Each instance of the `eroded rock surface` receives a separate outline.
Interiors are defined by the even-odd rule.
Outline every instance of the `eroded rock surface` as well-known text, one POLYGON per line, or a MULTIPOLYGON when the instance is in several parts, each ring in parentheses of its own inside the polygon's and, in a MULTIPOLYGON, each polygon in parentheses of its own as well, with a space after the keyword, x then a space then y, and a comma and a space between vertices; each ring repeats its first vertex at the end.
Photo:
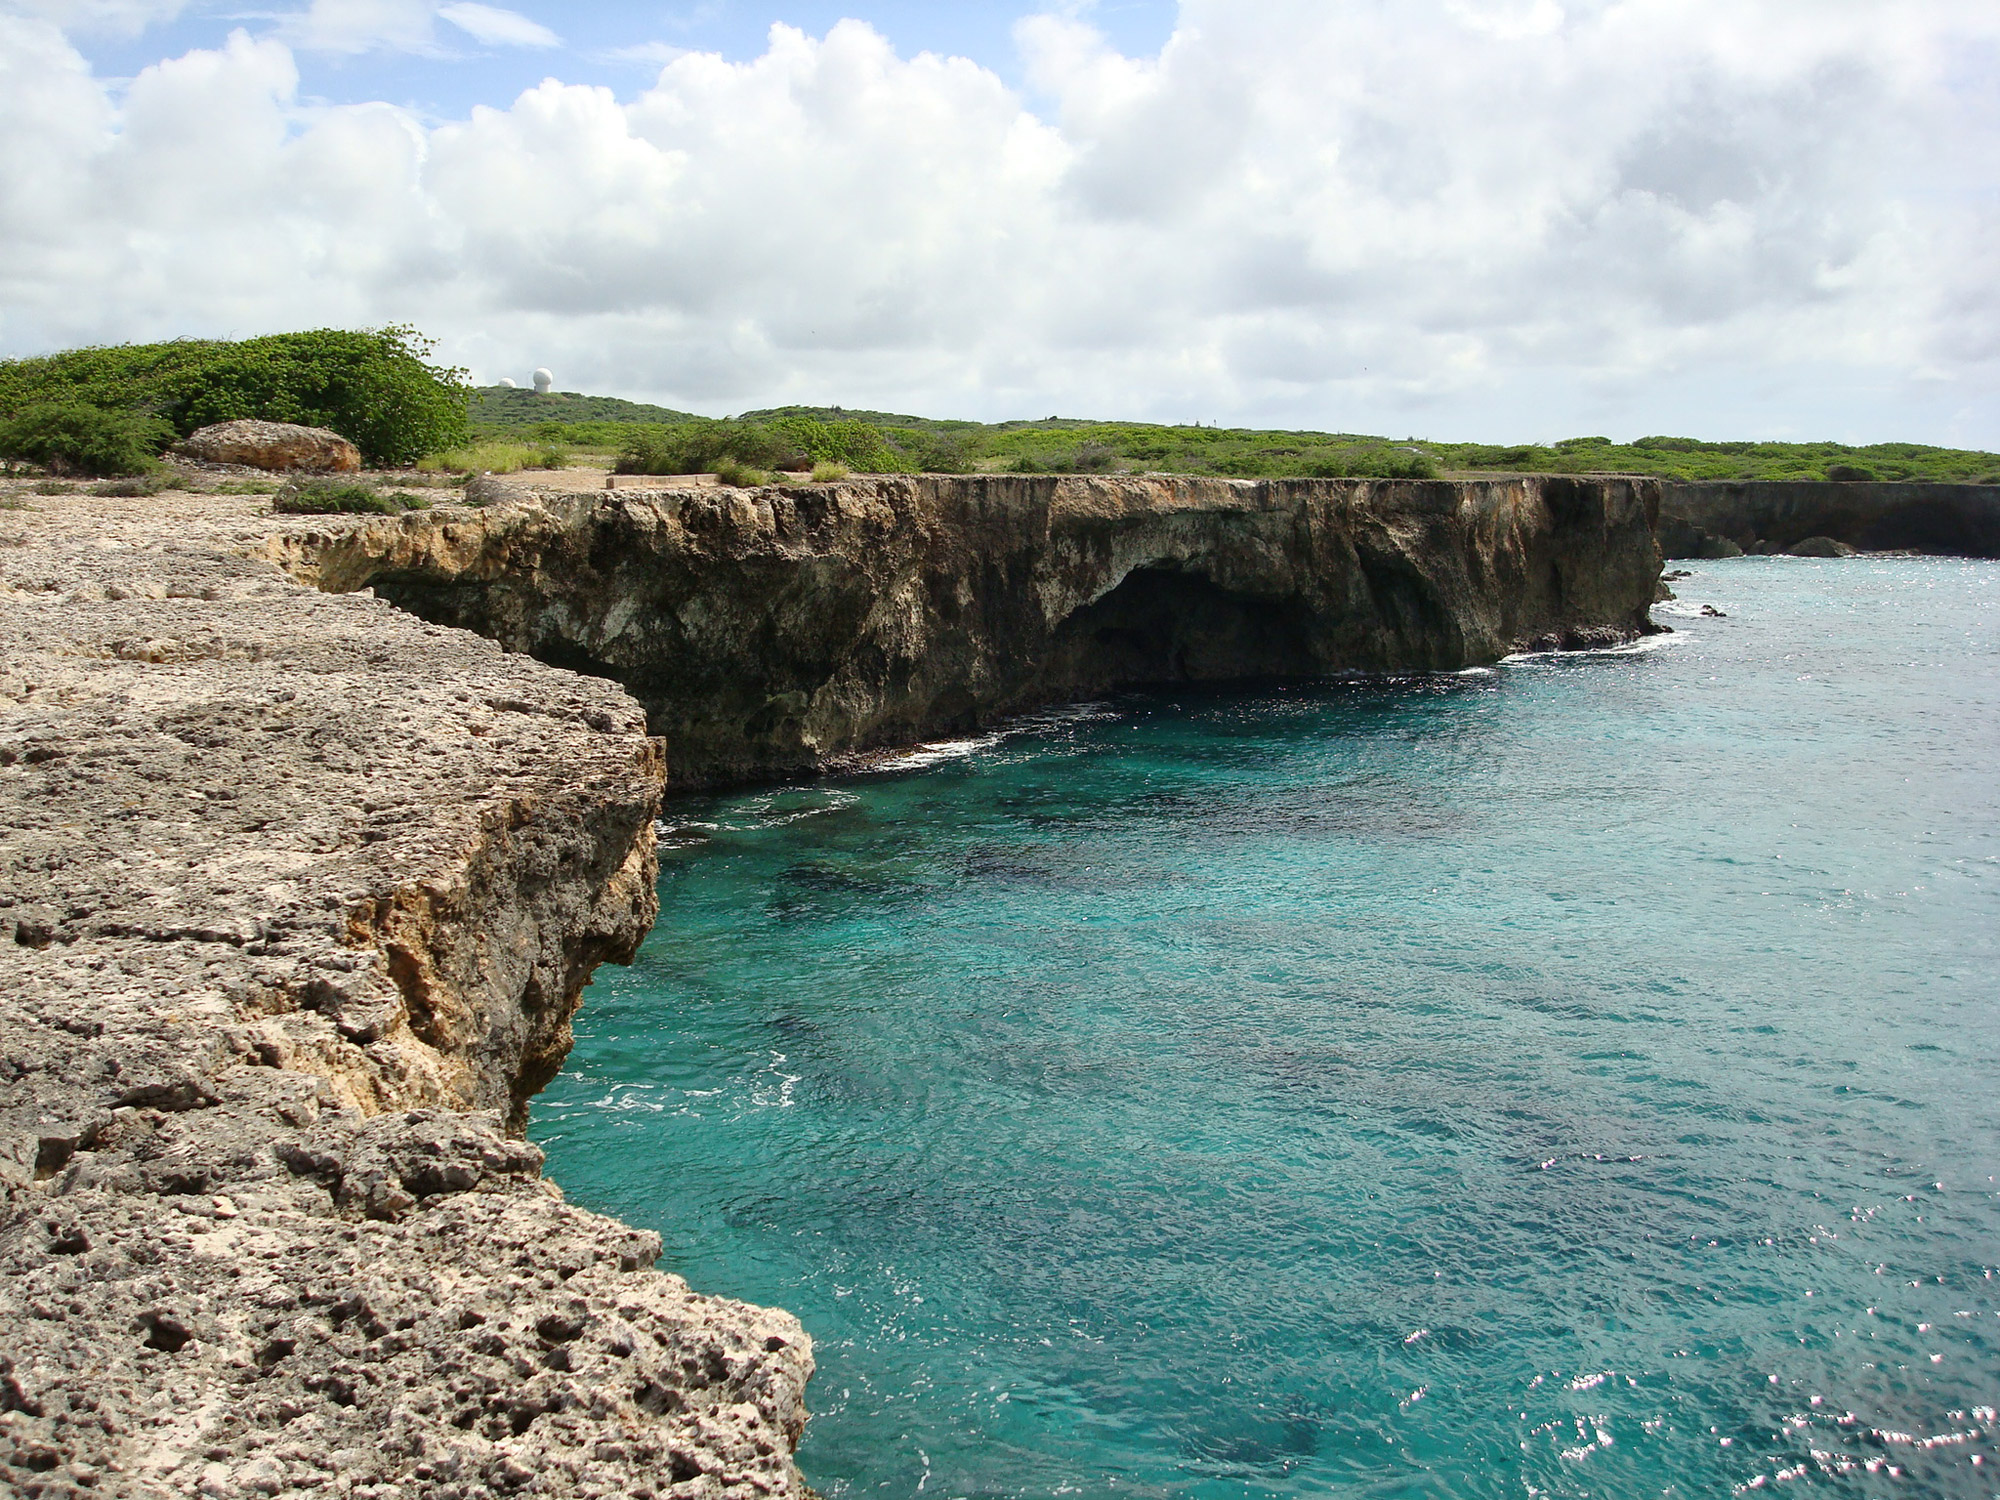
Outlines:
POLYGON ((623 682, 667 741, 673 776, 687 784, 789 775, 838 764, 855 752, 968 729, 994 716, 1125 686, 1378 670, 1453 669, 1531 647, 1609 645, 1646 633, 1661 563, 1652 530, 1659 490, 1652 481, 1537 478, 1465 482, 923 476, 756 489, 625 489, 595 495, 494 485, 486 510, 425 513, 291 541, 287 564, 331 590, 370 588, 428 619, 465 626, 537 657, 623 682))
POLYGON ((564 1203, 512 1126, 568 1048, 568 1023, 594 965, 630 957, 653 917, 660 753, 625 694, 361 597, 315 594, 253 554, 298 549, 301 524, 252 517, 244 500, 173 496, 124 501, 52 496, 0 514, 0 1341, 0 1492, 26 1495, 793 1496, 811 1346, 790 1316, 699 1295, 651 1266, 658 1240, 564 1203))

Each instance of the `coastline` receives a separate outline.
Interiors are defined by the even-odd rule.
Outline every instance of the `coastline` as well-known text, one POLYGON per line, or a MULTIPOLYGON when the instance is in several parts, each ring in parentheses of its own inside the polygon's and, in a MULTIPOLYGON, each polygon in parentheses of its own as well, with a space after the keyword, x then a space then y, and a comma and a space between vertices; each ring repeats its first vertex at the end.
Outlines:
MULTIPOLYGON (((620 493, 560 503, 535 495, 396 518, 261 516, 241 497, 53 498, 0 519, 0 598, 9 644, 0 672, 0 787, 9 878, 0 926, 9 1081, 0 1095, 0 1176, 6 1194, 0 1311, 22 1333, 0 1357, 5 1475, 23 1494, 436 1494, 795 1496, 812 1344, 789 1314, 706 1296, 654 1269, 658 1238, 567 1205, 518 1134, 528 1099, 559 1067, 582 990, 599 961, 628 962, 656 914, 654 822, 669 772, 638 703, 605 677, 565 670, 563 642, 530 654, 390 605, 414 567, 446 568, 462 601, 484 589, 561 584, 578 537, 604 549, 608 519, 662 527, 685 497, 620 493), (491 550, 525 535, 559 543, 545 556, 491 550)), ((849 715, 806 762, 838 771, 846 751, 903 753, 989 707, 1032 706, 1118 679, 1133 622, 1112 620, 1088 638, 1060 631, 1136 573, 1193 581, 1252 628, 1198 680, 1225 680, 1241 662, 1344 664, 1262 629, 1297 589, 1351 648, 1351 667, 1447 668, 1533 646, 1608 644, 1640 635, 1659 567, 1644 486, 1307 483, 891 482, 824 496, 821 528, 792 529, 762 492, 699 497, 744 543, 737 561, 807 579, 843 556, 879 585, 951 516, 997 507, 1001 552, 948 536, 923 609, 895 586, 872 595, 852 652, 805 695, 849 715), (1018 618, 966 648, 949 630, 952 598, 964 616, 1034 600, 1048 623, 1039 642, 1069 675, 995 679, 992 665, 1020 645, 1018 618), (906 658, 944 663, 917 700, 891 701, 906 677, 848 671, 900 630, 906 658), (1018 542, 1067 583, 995 567, 1018 542)), ((612 531, 609 554, 654 568, 612 531)))

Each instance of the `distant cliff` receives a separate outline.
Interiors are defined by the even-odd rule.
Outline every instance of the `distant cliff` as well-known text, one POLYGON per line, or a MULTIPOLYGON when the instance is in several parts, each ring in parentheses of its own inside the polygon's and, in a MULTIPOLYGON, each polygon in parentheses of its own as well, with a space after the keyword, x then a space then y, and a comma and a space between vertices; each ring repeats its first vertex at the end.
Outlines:
POLYGON ((468 628, 547 662, 619 680, 645 707, 681 785, 792 775, 835 764, 859 751, 971 728, 1000 714, 1131 685, 1304 676, 1347 670, 1450 670, 1529 647, 1607 645, 1647 633, 1658 572, 1656 482, 1559 478, 1434 481, 925 476, 749 490, 694 488, 579 494, 525 491, 483 510, 414 515, 343 530, 309 547, 294 568, 334 592, 366 588, 432 621, 468 628))
POLYGON ((1664 485, 1661 503, 1660 540, 1663 553, 1672 558, 1722 557, 1744 552, 1783 551, 1810 537, 1826 537, 1862 550, 1904 550, 1935 554, 2000 558, 2000 486, 1871 482, 1714 482, 1664 485))

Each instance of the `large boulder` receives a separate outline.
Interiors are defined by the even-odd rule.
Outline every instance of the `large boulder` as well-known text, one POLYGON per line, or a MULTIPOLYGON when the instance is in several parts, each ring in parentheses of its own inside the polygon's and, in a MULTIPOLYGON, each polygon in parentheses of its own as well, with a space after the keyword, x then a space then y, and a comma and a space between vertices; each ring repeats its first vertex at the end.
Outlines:
POLYGON ((362 456, 355 443, 327 429, 245 418, 200 428, 178 445, 181 454, 200 461, 240 465, 272 471, 355 472, 362 468, 362 456))

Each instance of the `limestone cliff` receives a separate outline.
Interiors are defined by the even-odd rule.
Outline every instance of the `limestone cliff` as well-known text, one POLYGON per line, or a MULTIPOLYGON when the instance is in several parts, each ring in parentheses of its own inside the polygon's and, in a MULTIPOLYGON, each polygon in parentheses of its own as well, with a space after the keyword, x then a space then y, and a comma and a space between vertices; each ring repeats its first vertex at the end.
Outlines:
POLYGON ((459 625, 550 662, 618 680, 643 704, 684 784, 789 775, 835 764, 855 752, 971 728, 999 714, 1130 685, 1310 675, 1347 670, 1453 669, 1531 646, 1608 645, 1646 632, 1660 564, 1652 533, 1658 490, 1650 481, 1547 478, 1460 482, 924 476, 757 489, 662 489, 581 495, 518 489, 484 511, 410 515, 298 541, 287 564, 332 591, 368 588, 430 620, 459 625))
POLYGON ((2000 486, 1985 485, 1849 482, 1714 482, 1664 485, 1661 504, 1660 541, 1665 555, 1677 558, 1721 557, 1743 552, 1784 551, 1809 538, 1826 537, 1862 550, 1906 550, 1924 553, 1984 557, 2000 557, 2000 486))
POLYGON ((563 1203, 512 1126, 568 1048, 570 1017, 596 964, 630 958, 656 913, 654 827, 664 769, 638 709, 621 691, 412 618, 377 599, 319 595, 243 553, 270 550, 287 525, 222 496, 108 500, 70 495, 0 512, 0 1329, 0 1493, 35 1496, 354 1495, 793 1496, 811 1344, 790 1316, 699 1295, 651 1266, 659 1240, 563 1203))

